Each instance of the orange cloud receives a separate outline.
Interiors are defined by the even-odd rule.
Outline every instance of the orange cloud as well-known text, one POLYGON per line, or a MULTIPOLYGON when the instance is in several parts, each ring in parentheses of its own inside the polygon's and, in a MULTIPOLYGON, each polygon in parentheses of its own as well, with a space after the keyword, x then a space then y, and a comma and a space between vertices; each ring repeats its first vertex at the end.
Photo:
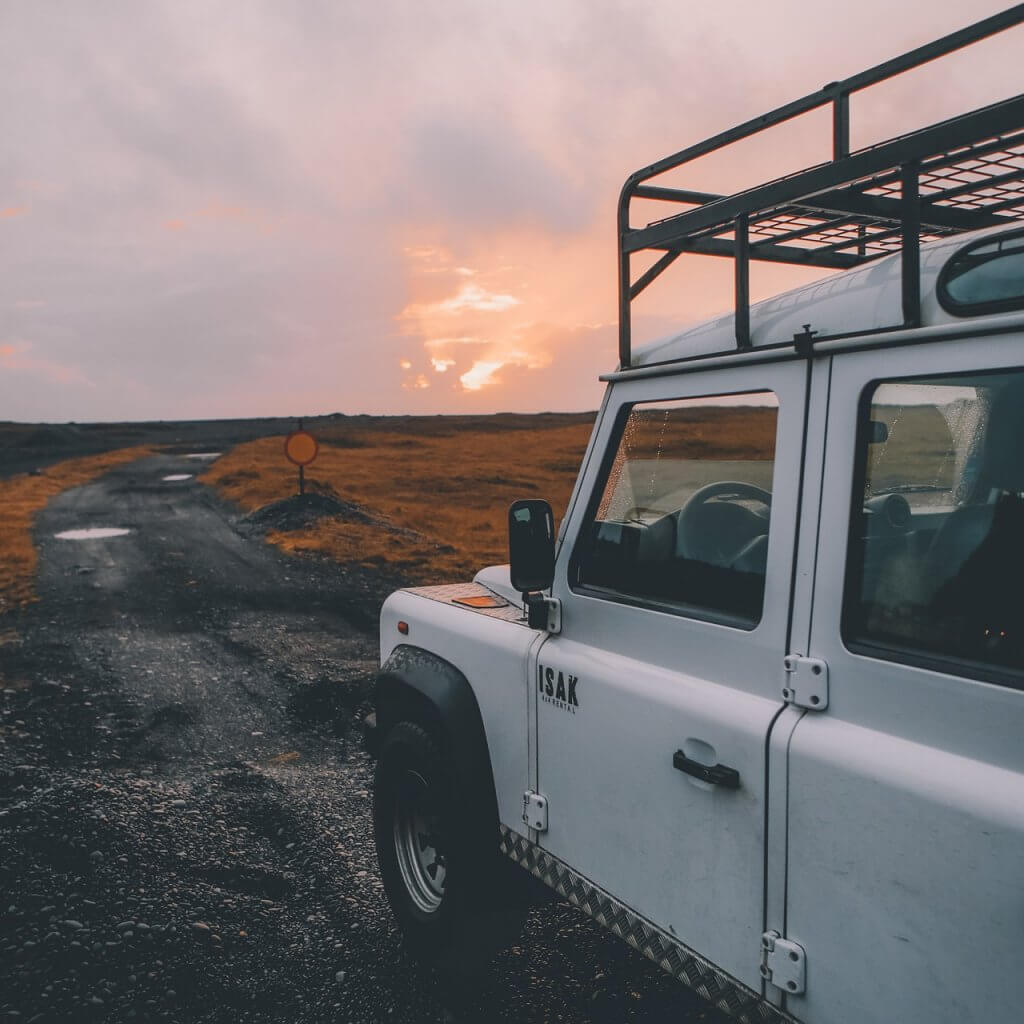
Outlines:
POLYGON ((26 206, 9 206, 4 208, 0 208, 0 218, 7 219, 27 214, 30 209, 26 206))
POLYGON ((31 354, 33 347, 32 342, 16 339, 0 344, 0 365, 4 370, 42 375, 60 383, 77 382, 92 387, 92 383, 78 367, 64 365, 44 358, 36 357, 31 354))
POLYGON ((406 334, 417 338, 436 374, 448 374, 445 388, 466 394, 500 389, 506 379, 501 371, 505 368, 533 371, 550 366, 554 355, 551 343, 553 324, 569 330, 582 322, 592 322, 608 310, 594 308, 595 303, 614 303, 614 297, 595 299, 593 260, 581 254, 591 243, 552 243, 550 238, 535 231, 525 234, 518 230, 511 232, 493 232, 473 238, 473 251, 454 253, 442 245, 414 245, 406 247, 409 299, 396 318, 406 334), (572 279, 578 275, 579 289, 572 279))
POLYGON ((460 381, 465 389, 469 391, 479 391, 492 382, 493 376, 506 365, 506 361, 491 361, 481 360, 474 363, 471 369, 459 377, 460 381))
POLYGON ((501 312, 521 304, 521 299, 509 294, 499 294, 488 291, 476 284, 467 284, 462 286, 456 295, 437 304, 437 311, 445 313, 456 313, 466 310, 490 312, 501 312))

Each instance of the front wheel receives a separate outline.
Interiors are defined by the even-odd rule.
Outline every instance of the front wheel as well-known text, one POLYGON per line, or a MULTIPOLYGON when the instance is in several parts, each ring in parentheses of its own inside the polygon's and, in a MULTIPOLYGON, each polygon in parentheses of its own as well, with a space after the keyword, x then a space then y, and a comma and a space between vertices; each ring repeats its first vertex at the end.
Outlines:
POLYGON ((515 937, 522 925, 523 910, 508 898, 507 869, 497 849, 497 822, 489 822, 478 808, 458 808, 452 768, 433 735, 415 722, 400 722, 390 730, 381 747, 375 775, 374 822, 377 853, 385 891, 409 948, 419 959, 441 967, 463 968, 479 966, 515 937))

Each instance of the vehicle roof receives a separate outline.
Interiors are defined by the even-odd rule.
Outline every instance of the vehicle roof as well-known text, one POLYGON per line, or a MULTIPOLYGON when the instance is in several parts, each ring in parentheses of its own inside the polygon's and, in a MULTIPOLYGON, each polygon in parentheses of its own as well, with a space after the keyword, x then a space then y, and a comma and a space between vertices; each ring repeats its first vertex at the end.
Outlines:
MULTIPOLYGON (((893 254, 855 268, 835 272, 824 278, 750 306, 751 343, 754 348, 792 341, 807 325, 820 336, 844 335, 875 331, 903 322, 900 253, 893 254)), ((729 312, 634 349, 632 367, 647 366, 736 350, 734 312, 729 312)), ((935 285, 941 268, 955 251, 982 238, 1022 229, 1024 221, 1017 221, 922 244, 920 251, 921 295, 921 327, 963 321, 945 311, 938 302, 935 285)))

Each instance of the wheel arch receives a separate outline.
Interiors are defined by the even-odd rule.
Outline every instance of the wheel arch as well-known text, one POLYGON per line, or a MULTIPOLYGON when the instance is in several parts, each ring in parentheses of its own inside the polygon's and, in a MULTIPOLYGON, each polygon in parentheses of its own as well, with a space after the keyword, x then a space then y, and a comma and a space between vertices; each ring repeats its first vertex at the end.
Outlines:
POLYGON ((378 734, 382 741, 394 725, 403 720, 411 720, 434 729, 444 752, 451 760, 461 797, 466 803, 467 818, 473 817, 480 821, 483 815, 494 824, 496 842, 498 822, 497 799, 487 739, 479 704, 470 682, 456 666, 433 652, 411 645, 398 645, 383 665, 377 678, 375 695, 378 734))

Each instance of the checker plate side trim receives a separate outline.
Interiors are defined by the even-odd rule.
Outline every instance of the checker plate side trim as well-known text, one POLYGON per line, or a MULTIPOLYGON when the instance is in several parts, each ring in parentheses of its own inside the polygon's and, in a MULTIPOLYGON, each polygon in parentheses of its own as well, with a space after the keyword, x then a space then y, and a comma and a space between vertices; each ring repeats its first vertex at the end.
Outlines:
MULTIPOLYGON (((404 592, 446 604, 450 604, 459 599, 474 597, 497 596, 481 585, 474 582, 408 588, 404 588, 404 592)), ((526 620, 521 606, 506 602, 502 608, 475 608, 464 605, 452 605, 463 610, 511 622, 526 624, 526 620)))
POLYGON ((502 852, 600 924, 726 1013, 743 1024, 795 1024, 796 1019, 762 999, 761 995, 724 972, 676 939, 663 932, 543 849, 501 824, 499 845, 502 852))

